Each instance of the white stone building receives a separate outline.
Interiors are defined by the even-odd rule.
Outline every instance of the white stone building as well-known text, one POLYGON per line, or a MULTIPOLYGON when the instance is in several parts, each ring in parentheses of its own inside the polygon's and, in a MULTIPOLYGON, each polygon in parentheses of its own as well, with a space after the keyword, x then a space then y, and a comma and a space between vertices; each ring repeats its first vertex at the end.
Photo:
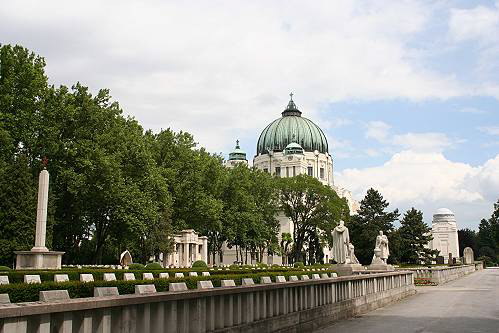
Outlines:
POLYGON ((194 262, 198 260, 203 260, 204 262, 208 262, 208 238, 205 236, 200 236, 192 229, 181 230, 180 234, 174 235, 175 249, 174 253, 167 254, 166 260, 163 260, 163 266, 167 267, 171 266, 176 267, 191 267, 194 262))
MULTIPOLYGON (((329 148, 326 136, 320 128, 310 120, 302 116, 302 112, 298 109, 292 98, 292 93, 291 98, 285 110, 281 113, 281 117, 273 121, 263 129, 258 139, 256 155, 253 160, 253 166, 278 177, 291 177, 304 174, 317 178, 322 184, 332 187, 340 197, 346 198, 352 215, 359 209, 359 203, 355 201, 349 191, 335 185, 333 175, 334 166, 333 157, 329 152, 329 148)), ((247 163, 246 155, 239 147, 239 142, 237 142, 236 149, 229 156, 226 166, 231 167, 238 163, 247 163)), ((293 235, 293 222, 281 213, 277 217, 280 224, 279 239, 284 232, 293 235)), ((224 246, 224 264, 231 264, 236 261, 235 249, 224 246)), ((282 264, 281 256, 265 256, 263 261, 269 264, 282 264)), ((328 262, 330 258, 330 251, 327 247, 323 249, 325 254, 324 261, 328 262)))
POLYGON ((432 249, 441 251, 439 255, 444 257, 444 262, 448 264, 448 256, 450 252, 453 258, 459 258, 459 247, 456 218, 453 212, 446 208, 440 208, 433 214, 432 229, 431 233, 433 237, 433 239, 428 246, 432 249))

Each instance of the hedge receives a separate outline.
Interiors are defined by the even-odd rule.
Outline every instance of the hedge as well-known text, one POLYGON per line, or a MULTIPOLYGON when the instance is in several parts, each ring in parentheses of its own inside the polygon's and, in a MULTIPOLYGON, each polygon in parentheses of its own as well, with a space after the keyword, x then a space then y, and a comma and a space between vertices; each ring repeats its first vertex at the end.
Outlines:
MULTIPOLYGON (((310 278, 315 272, 301 272, 293 271, 291 272, 265 272, 245 274, 221 274, 213 276, 206 276, 162 279, 126 281, 121 280, 113 281, 100 281, 88 282, 72 281, 60 283, 50 282, 43 282, 39 284, 19 284, 0 285, 0 294, 7 293, 12 303, 28 302, 39 301, 39 291, 52 290, 67 290, 71 298, 93 297, 94 287, 108 287, 115 286, 118 288, 120 295, 127 294, 133 294, 135 291, 135 285, 144 284, 154 284, 158 292, 164 291, 168 291, 168 284, 172 282, 185 282, 189 289, 197 289, 197 281, 206 280, 211 280, 215 287, 221 287, 221 280, 226 279, 234 280, 236 285, 241 285, 242 278, 252 278, 255 283, 260 283, 261 276, 269 276, 275 283, 275 277, 279 275, 287 276, 296 275, 308 275, 310 278)), ((324 272, 330 273, 333 271, 323 271, 324 272)))
POLYGON ((73 269, 51 270, 15 270, 0 272, 0 275, 8 275, 10 283, 20 283, 24 282, 24 275, 30 274, 35 275, 40 275, 41 282, 53 282, 55 274, 67 274, 70 281, 79 281, 80 277, 80 274, 92 274, 95 280, 103 280, 104 273, 115 273, 117 280, 123 280, 123 273, 134 273, 136 279, 142 279, 142 273, 148 272, 152 272, 154 277, 159 277, 159 273, 166 272, 172 275, 177 272, 181 272, 184 273, 192 271, 200 272, 205 271, 209 271, 211 275, 249 274, 253 273, 268 272, 268 273, 279 272, 283 273, 288 272, 301 272, 301 270, 294 268, 275 268, 262 271, 254 268, 250 269, 217 270, 197 269, 157 269, 159 270, 152 269, 130 270, 100 269, 83 269, 77 270, 73 269))

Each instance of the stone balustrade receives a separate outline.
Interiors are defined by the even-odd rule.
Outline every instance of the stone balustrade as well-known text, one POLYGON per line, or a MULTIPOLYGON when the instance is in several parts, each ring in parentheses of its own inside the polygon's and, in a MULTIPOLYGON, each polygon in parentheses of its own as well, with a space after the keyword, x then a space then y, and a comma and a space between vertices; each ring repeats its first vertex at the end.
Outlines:
POLYGON ((424 268, 426 267, 416 268, 405 268, 402 270, 410 271, 414 273, 414 278, 422 278, 427 279, 434 283, 440 284, 457 279, 463 276, 475 272, 475 265, 461 265, 463 266, 438 267, 424 268))
MULTIPOLYGON (((61 301, 6 304, 0 306, 0 332, 174 332, 270 332, 290 329, 295 332, 308 331, 339 319, 354 316, 377 308, 415 293, 413 273, 405 271, 322 279, 315 279, 250 285, 152 293, 75 299, 61 301)), ((228 286, 233 284, 223 283, 228 286)))

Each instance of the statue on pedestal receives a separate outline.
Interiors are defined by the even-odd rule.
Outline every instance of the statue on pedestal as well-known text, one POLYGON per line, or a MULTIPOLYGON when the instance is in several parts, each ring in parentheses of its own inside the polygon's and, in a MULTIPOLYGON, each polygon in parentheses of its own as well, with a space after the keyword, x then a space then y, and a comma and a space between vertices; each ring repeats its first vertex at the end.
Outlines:
POLYGON ((348 260, 350 250, 349 249, 350 240, 349 237, 349 232, 348 228, 344 226, 344 221, 340 221, 340 224, 334 228, 332 233, 333 241, 332 253, 332 257, 338 264, 342 264, 349 263, 348 260))
POLYGON ((389 256, 389 242, 387 236, 383 234, 383 231, 379 231, 379 235, 376 237, 376 241, 373 258, 371 263, 369 266, 369 270, 395 270, 392 266, 387 264, 387 260, 389 256))

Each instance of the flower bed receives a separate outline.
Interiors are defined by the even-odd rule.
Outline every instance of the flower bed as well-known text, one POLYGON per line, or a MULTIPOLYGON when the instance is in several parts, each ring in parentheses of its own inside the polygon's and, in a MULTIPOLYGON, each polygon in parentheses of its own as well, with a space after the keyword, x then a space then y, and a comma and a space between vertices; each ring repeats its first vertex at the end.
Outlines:
POLYGON ((430 279, 426 278, 415 278, 414 280, 414 284, 417 286, 434 286, 439 285, 436 283, 431 281, 430 279))

